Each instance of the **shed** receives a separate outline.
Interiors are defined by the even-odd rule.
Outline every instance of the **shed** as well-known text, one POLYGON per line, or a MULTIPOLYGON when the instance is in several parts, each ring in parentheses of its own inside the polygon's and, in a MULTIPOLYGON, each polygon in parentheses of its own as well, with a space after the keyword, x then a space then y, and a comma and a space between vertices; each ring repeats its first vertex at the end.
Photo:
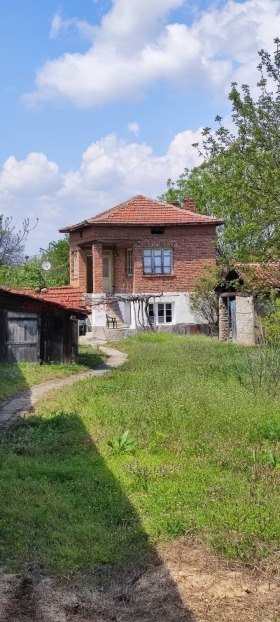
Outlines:
POLYGON ((271 291, 280 293, 280 262, 271 262, 264 264, 257 263, 243 264, 236 264, 225 272, 223 284, 216 289, 219 294, 219 341, 230 341, 245 345, 254 345, 258 343, 262 340, 262 335, 260 317, 265 311, 264 301, 269 295, 271 291))
POLYGON ((63 303, 48 299, 48 293, 46 289, 45 294, 37 295, 30 290, 17 290, 6 287, 0 286, 0 362, 14 363, 19 362, 46 363, 50 362, 61 363, 74 362, 78 349, 78 320, 87 316, 87 311, 77 304, 72 306, 71 302, 63 303))

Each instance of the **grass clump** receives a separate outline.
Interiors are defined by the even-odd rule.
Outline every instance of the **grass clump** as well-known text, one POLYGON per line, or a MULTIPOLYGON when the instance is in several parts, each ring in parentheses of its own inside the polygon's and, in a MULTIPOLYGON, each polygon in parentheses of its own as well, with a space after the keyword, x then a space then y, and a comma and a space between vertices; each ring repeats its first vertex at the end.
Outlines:
POLYGON ((280 535, 279 512, 279 469, 272 466, 273 456, 280 456, 278 428, 280 421, 280 402, 261 388, 253 394, 236 377, 236 357, 246 356, 246 349, 200 337, 179 337, 169 334, 146 334, 122 343, 120 347, 129 353, 127 364, 105 377, 97 377, 57 391, 40 405, 34 417, 18 424, 2 442, 0 454, 2 461, 0 489, 2 509, 0 529, 3 535, 0 551, 1 559, 13 568, 30 562, 30 551, 35 550, 42 566, 50 571, 65 573, 89 570, 100 564, 151 560, 154 554, 153 544, 189 532, 199 533, 221 553, 250 563, 274 553, 279 547, 280 535), (107 441, 120 446, 135 438, 133 451, 114 451, 107 441), (268 453, 272 459, 260 460, 255 457, 268 453))

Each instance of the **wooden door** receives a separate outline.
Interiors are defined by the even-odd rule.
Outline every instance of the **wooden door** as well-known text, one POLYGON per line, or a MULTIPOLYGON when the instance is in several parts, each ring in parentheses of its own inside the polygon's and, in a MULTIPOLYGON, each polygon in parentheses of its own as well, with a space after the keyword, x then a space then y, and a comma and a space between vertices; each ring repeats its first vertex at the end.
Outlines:
POLYGON ((11 363, 16 362, 37 362, 39 359, 39 316, 35 313, 15 312, 8 311, 6 318, 6 360, 11 363))
POLYGON ((230 332, 232 340, 232 341, 236 341, 237 335, 236 314, 236 299, 235 297, 233 298, 229 298, 229 308, 230 314, 229 312, 230 324, 230 332))
POLYGON ((103 265, 103 291, 106 293, 111 293, 113 289, 113 256, 112 252, 108 251, 109 252, 103 253, 102 259, 103 265))
POLYGON ((92 293, 93 291, 93 259, 92 252, 86 254, 86 269, 87 287, 87 293, 92 293))

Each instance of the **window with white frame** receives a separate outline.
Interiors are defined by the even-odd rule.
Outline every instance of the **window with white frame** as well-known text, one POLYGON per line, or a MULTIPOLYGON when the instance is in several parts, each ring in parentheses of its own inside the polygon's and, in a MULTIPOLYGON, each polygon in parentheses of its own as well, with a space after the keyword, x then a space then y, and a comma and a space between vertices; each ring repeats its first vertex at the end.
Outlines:
POLYGON ((157 249, 144 249, 143 254, 143 264, 144 274, 172 274, 172 249, 157 249))
POLYGON ((156 304, 149 304, 148 310, 148 314, 149 320, 156 321, 157 324, 167 324, 173 322, 173 314, 172 303, 158 303, 156 304))
POLYGON ((133 250, 132 248, 128 248, 127 250, 126 248, 126 275, 128 276, 132 276, 133 274, 133 250))
POLYGON ((157 308, 157 319, 158 323, 172 323, 172 303, 158 303, 157 308))

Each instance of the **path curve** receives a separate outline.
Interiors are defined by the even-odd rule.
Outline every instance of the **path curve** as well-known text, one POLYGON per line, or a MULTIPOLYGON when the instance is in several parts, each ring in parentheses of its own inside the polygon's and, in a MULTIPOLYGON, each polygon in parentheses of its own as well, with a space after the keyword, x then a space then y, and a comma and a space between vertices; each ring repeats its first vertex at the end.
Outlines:
POLYGON ((21 414, 32 411, 37 401, 43 397, 48 392, 62 387, 71 385, 78 381, 105 374, 125 363, 127 359, 127 354, 121 352, 111 347, 102 345, 98 347, 108 358, 106 362, 89 371, 57 379, 50 380, 32 387, 22 392, 13 398, 2 403, 0 409, 0 429, 9 427, 21 414))

